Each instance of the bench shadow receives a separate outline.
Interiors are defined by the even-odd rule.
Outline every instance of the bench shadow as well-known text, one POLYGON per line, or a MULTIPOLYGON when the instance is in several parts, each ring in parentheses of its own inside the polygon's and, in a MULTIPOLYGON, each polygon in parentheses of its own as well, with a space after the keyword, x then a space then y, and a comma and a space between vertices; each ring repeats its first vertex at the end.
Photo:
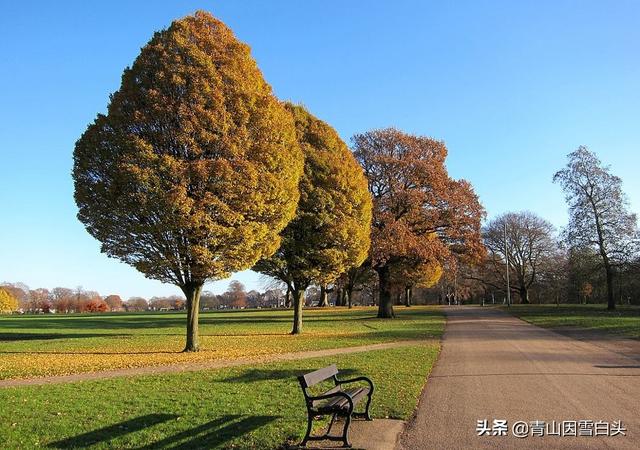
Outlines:
POLYGON ((206 423, 165 438, 161 440, 141 447, 137 447, 136 450, 156 450, 170 448, 173 450, 202 449, 211 448, 218 446, 236 437, 244 435, 266 425, 271 422, 280 418, 280 416, 271 416, 265 415, 255 416, 227 415, 210 421, 206 423))
MULTIPOLYGON (((197 426, 166 437, 158 441, 134 448, 138 450, 150 450, 170 448, 174 450, 191 449, 202 449, 217 446, 234 438, 251 432, 281 417, 262 415, 258 416, 226 415, 197 426)), ((84 448, 99 444, 111 445, 111 441, 127 434, 137 432, 179 417, 172 414, 150 414, 69 438, 48 444, 47 447, 61 449, 84 448)))
POLYGON ((167 414, 151 414, 142 416, 102 428, 59 441, 50 443, 47 447, 52 448, 66 449, 87 447, 98 443, 111 441, 113 439, 174 419, 178 416, 167 414))

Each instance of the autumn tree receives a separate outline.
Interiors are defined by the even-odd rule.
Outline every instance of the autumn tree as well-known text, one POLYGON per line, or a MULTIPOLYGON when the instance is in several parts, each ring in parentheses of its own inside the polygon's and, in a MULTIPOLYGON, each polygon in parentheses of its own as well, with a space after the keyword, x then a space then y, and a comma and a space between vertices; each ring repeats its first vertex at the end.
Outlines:
POLYGON ((293 296, 294 320, 292 335, 302 332, 302 311, 305 291, 311 283, 325 285, 333 282, 343 272, 354 266, 359 266, 366 258, 370 243, 369 233, 371 217, 371 199, 367 191, 366 182, 361 168, 346 145, 331 126, 313 116, 304 107, 288 104, 287 107, 295 121, 298 140, 305 156, 304 173, 300 182, 300 200, 295 217, 282 233, 282 245, 272 257, 261 261, 255 266, 255 270, 278 279, 288 286, 293 296))
POLYGON ((412 261, 407 258, 391 266, 391 284, 396 286, 396 288, 403 296, 405 306, 410 307, 412 302, 414 288, 429 288, 434 286, 438 283, 443 272, 442 266, 436 261, 426 263, 418 261, 412 261))
POLYGON ((568 156, 568 163, 566 167, 555 174, 553 180, 562 186, 569 209, 570 220, 565 232, 567 241, 571 247, 591 247, 598 251, 606 278, 608 310, 615 310, 614 283, 614 275, 616 268, 628 261, 637 250, 638 242, 637 217, 629 211, 628 201, 622 190, 622 182, 620 178, 612 174, 608 166, 603 166, 598 157, 586 147, 581 146, 568 156))
POLYGON ((208 291, 203 291, 201 295, 201 299, 200 304, 202 310, 207 310, 216 309, 220 306, 221 302, 220 297, 212 292, 208 291))
POLYGON ((29 288, 26 284, 18 282, 19 283, 13 283, 3 282, 0 286, 3 289, 16 299, 18 302, 18 309, 21 309, 25 311, 29 310, 29 288))
POLYGON ((225 293, 225 296, 229 305, 234 308, 242 308, 246 307, 247 303, 247 296, 246 292, 245 287, 241 282, 236 280, 232 280, 229 285, 228 289, 225 293))
POLYGON ((529 292, 531 287, 538 279, 542 270, 547 266, 546 262, 552 258, 558 245, 554 237, 554 228, 552 224, 540 217, 530 212, 512 212, 504 214, 490 221, 483 230, 483 238, 488 251, 489 265, 496 278, 500 280, 500 287, 506 286, 506 278, 505 255, 508 255, 511 289, 518 293, 522 303, 529 303, 529 292), (506 241, 505 238, 505 225, 506 227, 506 241))
POLYGON ((375 273, 371 269, 366 260, 364 263, 357 267, 353 267, 344 273, 341 277, 341 284, 343 288, 344 302, 350 308, 352 307, 354 294, 357 291, 362 291, 367 283, 371 283, 373 277, 375 277, 375 273))
POLYGON ((29 291, 29 311, 34 312, 38 312, 49 313, 51 309, 52 305, 51 300, 51 294, 48 289, 44 288, 38 288, 29 291))
POLYGON ((18 299, 7 290, 1 287, 0 288, 0 313, 10 313, 14 311, 18 310, 18 299))
POLYGON ((443 261, 455 254, 471 259, 477 259, 483 251, 480 235, 480 223, 484 213, 479 201, 470 184, 464 180, 454 180, 450 178, 445 167, 447 150, 443 142, 426 137, 412 135, 390 128, 358 134, 353 137, 355 153, 368 178, 368 187, 373 199, 372 243, 370 259, 370 265, 378 274, 380 291, 378 317, 389 318, 394 316, 391 292, 392 285, 391 270, 394 264, 407 260, 428 264, 443 261))
POLYGON ((273 95, 245 44, 238 41, 229 28, 206 12, 174 21, 168 29, 156 33, 129 68, 125 69, 120 89, 111 96, 107 114, 99 114, 76 144, 74 155, 75 200, 79 208, 78 217, 90 234, 100 241, 102 252, 132 265, 147 277, 180 286, 187 300, 187 331, 185 351, 197 351, 199 298, 205 281, 226 278, 231 273, 251 267, 258 259, 270 256, 280 245, 279 233, 294 216, 299 193, 297 188, 303 164, 292 117, 273 95))
POLYGON ((107 304, 104 299, 98 298, 93 298, 85 304, 83 308, 83 312, 88 312, 92 313, 99 312, 106 312, 109 310, 109 306, 107 304))
POLYGON ((73 307, 74 293, 72 289, 61 287, 55 287, 52 291, 52 296, 53 306, 57 313, 68 313, 72 311, 73 307))
POLYGON ((149 308, 148 301, 141 297, 130 297, 126 303, 126 307, 127 311, 131 311, 138 312, 145 311, 149 308))
POLYGON ((118 295, 113 294, 108 296, 104 299, 104 300, 107 305, 108 306, 110 311, 121 311, 123 308, 123 302, 120 296, 118 295))

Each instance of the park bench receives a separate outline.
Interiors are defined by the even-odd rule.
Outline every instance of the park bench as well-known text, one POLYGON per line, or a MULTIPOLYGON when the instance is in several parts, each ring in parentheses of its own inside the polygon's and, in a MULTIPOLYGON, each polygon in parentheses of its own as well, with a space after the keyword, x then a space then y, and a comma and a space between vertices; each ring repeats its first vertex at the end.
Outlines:
POLYGON ((348 436, 348 430, 352 417, 362 417, 368 420, 372 420, 369 413, 369 409, 374 388, 372 381, 368 378, 363 376, 345 380, 338 379, 338 367, 334 364, 298 377, 305 399, 308 415, 308 421, 307 430, 301 446, 305 446, 309 440, 322 440, 343 441, 344 447, 351 447, 348 436), (313 418, 331 415, 331 421, 325 434, 321 436, 311 436, 313 418), (322 382, 331 379, 334 383, 334 387, 319 395, 310 394, 310 388, 322 382), (332 427, 337 417, 343 417, 345 422, 342 436, 334 436, 330 435, 332 427), (365 411, 360 413, 354 412, 354 408, 363 398, 367 398, 365 411), (366 382, 368 386, 356 386, 345 388, 349 383, 366 382))

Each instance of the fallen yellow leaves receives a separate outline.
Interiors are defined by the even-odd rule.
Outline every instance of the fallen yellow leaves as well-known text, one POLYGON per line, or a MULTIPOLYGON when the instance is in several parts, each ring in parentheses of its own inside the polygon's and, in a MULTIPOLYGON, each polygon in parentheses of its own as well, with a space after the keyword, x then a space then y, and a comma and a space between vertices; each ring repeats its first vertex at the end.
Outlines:
POLYGON ((297 336, 287 334, 249 335, 239 336, 201 336, 201 351, 194 353, 181 353, 184 344, 181 338, 163 339, 163 342, 142 342, 134 337, 118 339, 111 349, 45 350, 41 351, 4 353, 0 359, 0 379, 26 378, 76 374, 121 369, 223 360, 258 358, 262 356, 336 346, 341 346, 334 340, 342 336, 347 337, 350 333, 335 333, 320 332, 297 336), (318 345, 318 340, 327 339, 327 345, 318 345))

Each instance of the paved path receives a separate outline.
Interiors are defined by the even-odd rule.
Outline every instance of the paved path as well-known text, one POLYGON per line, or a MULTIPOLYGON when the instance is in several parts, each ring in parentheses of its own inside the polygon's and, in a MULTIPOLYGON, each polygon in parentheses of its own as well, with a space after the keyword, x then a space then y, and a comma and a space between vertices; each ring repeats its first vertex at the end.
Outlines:
POLYGON ((399 448, 409 450, 421 449, 530 448, 597 448, 640 449, 640 342, 626 341, 624 352, 617 352, 612 345, 602 346, 568 337, 534 326, 495 309, 474 307, 452 307, 447 309, 448 321, 441 354, 422 394, 416 415, 401 436, 399 448), (604 437, 558 437, 554 436, 518 438, 512 436, 511 424, 518 420, 556 422, 582 419, 608 421, 621 420, 627 429, 626 436, 604 437), (487 419, 490 427, 494 419, 505 419, 510 423, 508 436, 478 436, 476 431, 477 419, 487 419), (633 345, 637 351, 630 352, 633 345))
POLYGON ((433 340, 407 340, 384 343, 374 344, 361 346, 308 351, 269 355, 257 358, 246 358, 223 360, 215 360, 203 362, 119 369, 89 373, 22 379, 16 379, 0 380, 0 388, 20 386, 51 384, 92 380, 140 375, 149 375, 224 368, 245 365, 252 365, 280 361, 286 361, 329 356, 402 347, 437 342, 433 340))

